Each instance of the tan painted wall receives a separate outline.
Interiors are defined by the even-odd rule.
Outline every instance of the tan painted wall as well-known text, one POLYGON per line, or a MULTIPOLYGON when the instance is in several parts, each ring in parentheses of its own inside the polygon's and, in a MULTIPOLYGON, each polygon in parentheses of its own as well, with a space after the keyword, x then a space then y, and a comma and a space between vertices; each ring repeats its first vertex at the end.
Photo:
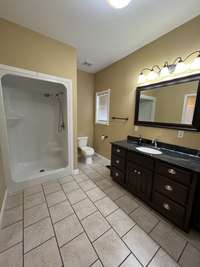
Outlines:
POLYGON ((72 79, 73 85, 73 94, 74 130, 74 154, 75 166, 77 163, 77 142, 76 144, 77 136, 77 74, 76 55, 76 51, 73 47, 59 42, 52 39, 39 34, 28 29, 17 25, 2 19, 0 19, 0 34, 1 38, 0 45, 0 64, 4 64, 17 67, 35 71, 52 75, 54 75, 70 79, 72 79))
POLYGON ((111 122, 110 126, 95 125, 95 137, 94 142, 96 151, 101 154, 109 158, 110 156, 110 141, 126 138, 128 134, 137 136, 140 134, 144 137, 149 138, 153 138, 155 137, 162 141, 184 146, 195 148, 200 148, 200 134, 198 133, 185 132, 184 138, 180 139, 177 138, 177 131, 156 128, 144 127, 139 127, 138 133, 134 131, 133 120, 135 104, 135 92, 137 85, 137 80, 141 69, 145 67, 150 67, 156 64, 162 65, 165 61, 171 62, 178 56, 184 56, 193 51, 199 49, 200 39, 200 16, 165 35, 135 52, 123 59, 115 63, 103 70, 97 73, 95 77, 95 90, 98 91, 105 90, 109 88, 111 89, 111 105, 110 116, 129 116, 129 122, 111 122), (102 142, 100 138, 102 134, 108 135, 109 139, 105 142, 102 142))
POLYGON ((77 135, 80 136, 88 136, 89 138, 89 146, 93 146, 94 123, 94 74, 92 74, 78 70, 77 75, 77 135))

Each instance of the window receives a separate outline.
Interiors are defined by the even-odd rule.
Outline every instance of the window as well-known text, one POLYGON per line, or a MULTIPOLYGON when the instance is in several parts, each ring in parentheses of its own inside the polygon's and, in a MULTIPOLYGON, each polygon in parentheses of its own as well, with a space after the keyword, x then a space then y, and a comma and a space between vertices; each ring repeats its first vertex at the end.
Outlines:
POLYGON ((96 93, 96 123, 99 124, 109 125, 109 115, 110 97, 110 89, 96 93))

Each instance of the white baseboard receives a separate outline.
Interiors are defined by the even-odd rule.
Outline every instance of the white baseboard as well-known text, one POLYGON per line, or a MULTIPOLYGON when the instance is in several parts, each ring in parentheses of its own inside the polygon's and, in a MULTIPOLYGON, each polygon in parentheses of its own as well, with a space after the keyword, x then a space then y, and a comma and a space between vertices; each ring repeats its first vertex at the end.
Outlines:
POLYGON ((105 157, 101 155, 96 152, 95 151, 95 155, 100 158, 108 162, 108 165, 110 165, 110 160, 105 157))
POLYGON ((80 174, 80 170, 78 169, 74 169, 72 172, 73 175, 77 175, 80 174))
POLYGON ((0 212, 0 229, 1 229, 3 217, 6 205, 8 192, 7 193, 7 188, 5 191, 3 200, 2 205, 0 212))

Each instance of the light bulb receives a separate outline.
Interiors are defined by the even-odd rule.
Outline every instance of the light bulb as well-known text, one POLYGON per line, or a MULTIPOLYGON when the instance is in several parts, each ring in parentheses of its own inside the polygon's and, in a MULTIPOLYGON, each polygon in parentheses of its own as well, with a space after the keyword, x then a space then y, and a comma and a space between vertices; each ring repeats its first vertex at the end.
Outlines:
POLYGON ((117 9, 120 9, 125 7, 133 0, 108 0, 109 4, 113 7, 117 9))
POLYGON ((147 80, 156 80, 154 79, 158 78, 158 73, 153 70, 152 69, 150 73, 149 73, 147 78, 149 79, 147 80))
POLYGON ((190 68, 194 70, 199 69, 200 69, 200 55, 197 57, 196 57, 190 66, 190 68))
POLYGON ((170 73, 169 74, 169 69, 167 65, 164 65, 160 72, 160 76, 163 77, 165 77, 169 75, 170 73))
POLYGON ((175 69, 175 71, 173 72, 177 73, 181 73, 187 70, 185 69, 187 68, 184 62, 183 61, 179 61, 176 66, 175 69))
POLYGON ((140 73, 138 80, 138 82, 139 84, 144 83, 146 79, 143 73, 140 73))

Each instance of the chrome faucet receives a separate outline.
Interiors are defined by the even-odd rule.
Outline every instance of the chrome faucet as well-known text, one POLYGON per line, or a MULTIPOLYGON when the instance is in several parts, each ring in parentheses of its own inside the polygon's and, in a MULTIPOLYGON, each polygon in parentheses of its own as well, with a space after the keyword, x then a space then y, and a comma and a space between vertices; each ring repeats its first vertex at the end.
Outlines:
POLYGON ((142 145, 142 136, 140 135, 137 142, 138 145, 142 145))
POLYGON ((155 137, 152 141, 152 144, 154 144, 154 147, 157 148, 158 148, 157 139, 155 137))

